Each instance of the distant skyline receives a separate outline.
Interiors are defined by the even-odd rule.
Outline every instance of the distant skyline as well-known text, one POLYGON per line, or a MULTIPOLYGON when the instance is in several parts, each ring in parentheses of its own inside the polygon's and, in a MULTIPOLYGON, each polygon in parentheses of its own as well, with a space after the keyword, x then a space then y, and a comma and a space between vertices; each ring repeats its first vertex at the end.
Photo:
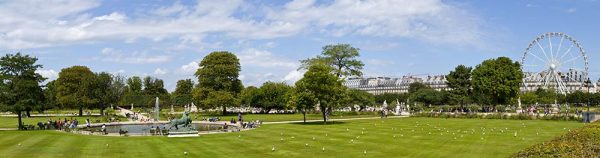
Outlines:
POLYGON ((496 1, 414 0, 348 0, 326 1, 301 0, 295 1, 222 0, 174 1, 66 0, 35 1, 31 0, 0 1, 0 55, 19 52, 36 56, 44 67, 40 73, 51 80, 55 79, 61 69, 75 65, 89 66, 95 73, 103 71, 126 76, 153 76, 164 80, 166 89, 173 91, 177 80, 191 78, 197 82, 193 75, 203 57, 212 51, 229 51, 236 54, 240 60, 242 67, 240 78, 245 86, 258 86, 266 81, 282 81, 293 83, 303 75, 297 71, 299 60, 319 55, 322 47, 329 44, 347 43, 360 49, 361 59, 365 64, 364 76, 401 76, 409 74, 446 74, 459 64, 474 66, 487 59, 505 56, 518 61, 529 42, 539 35, 548 32, 563 32, 577 39, 584 47, 589 58, 589 70, 592 80, 597 80, 600 75, 600 41, 599 37, 600 21, 600 2, 593 0, 570 1, 566 0, 542 0, 524 1, 518 0, 496 1))

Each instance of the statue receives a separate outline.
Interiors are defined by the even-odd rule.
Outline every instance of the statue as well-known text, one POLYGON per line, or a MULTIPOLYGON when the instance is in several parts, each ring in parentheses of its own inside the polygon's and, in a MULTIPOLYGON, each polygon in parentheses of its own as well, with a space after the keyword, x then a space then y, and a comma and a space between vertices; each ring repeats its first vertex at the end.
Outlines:
POLYGON ((180 119, 174 119, 169 122, 169 124, 172 126, 168 129, 175 127, 177 131, 179 129, 178 126, 180 125, 184 125, 181 127, 191 127, 192 120, 191 120, 189 116, 190 112, 189 111, 185 111, 180 119))

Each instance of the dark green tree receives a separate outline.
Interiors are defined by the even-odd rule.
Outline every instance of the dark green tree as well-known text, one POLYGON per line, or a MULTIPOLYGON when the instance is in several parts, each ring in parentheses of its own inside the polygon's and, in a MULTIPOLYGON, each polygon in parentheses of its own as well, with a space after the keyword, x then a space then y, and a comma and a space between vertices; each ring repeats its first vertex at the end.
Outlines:
POLYGON ((291 88, 290 86, 282 82, 271 82, 270 81, 263 83, 263 84, 259 89, 258 97, 257 98, 257 102, 260 108, 262 108, 264 113, 268 113, 273 109, 286 109, 287 101, 285 97, 285 96, 291 88))
POLYGON ((499 104, 505 105, 509 103, 512 98, 516 97, 519 93, 520 86, 522 85, 523 74, 521 70, 519 62, 514 62, 507 57, 498 57, 500 58, 486 60, 476 66, 472 73, 472 77, 471 84, 473 88, 473 93, 478 93, 478 100, 480 104, 492 104, 494 107, 499 104))
POLYGON ((409 84, 409 88, 408 92, 411 94, 416 92, 421 89, 430 88, 430 87, 420 82, 414 82, 409 84))
POLYGON ((93 86, 95 78, 95 74, 88 68, 84 66, 73 66, 71 67, 62 69, 56 82, 57 92, 57 99, 59 103, 65 107, 75 107, 79 109, 79 116, 82 116, 83 108, 87 108, 95 104, 99 101, 94 97, 93 86))
POLYGON ((187 104, 192 103, 193 99, 192 98, 192 91, 194 86, 194 82, 190 79, 187 79, 183 80, 179 80, 177 83, 175 91, 174 90, 171 96, 172 98, 171 100, 173 104, 178 105, 183 105, 187 104))
POLYGON ((258 88, 253 86, 250 86, 245 88, 241 91, 240 98, 241 104, 248 107, 259 107, 258 104, 259 94, 260 92, 258 88))
POLYGON ((311 65, 308 70, 304 75, 303 78, 296 82, 296 87, 299 91, 308 93, 313 96, 318 103, 321 112, 323 117, 324 123, 327 123, 327 113, 333 109, 339 106, 340 101, 343 99, 344 95, 345 88, 342 84, 338 77, 330 73, 332 72, 331 67, 325 65, 319 64, 311 65))
POLYGON ((452 89, 450 92, 450 98, 455 102, 459 104, 460 104, 462 110, 464 108, 464 104, 468 102, 471 94, 471 80, 470 82, 472 69, 471 67, 467 67, 463 65, 458 65, 457 67, 446 76, 447 82, 448 87, 452 89))
POLYGON ((364 65, 361 61, 357 59, 360 56, 358 47, 357 49, 348 44, 338 44, 334 45, 330 45, 324 46, 321 54, 315 58, 311 58, 303 60, 301 60, 301 69, 308 69, 312 65, 319 64, 323 64, 331 67, 334 74, 339 78, 346 76, 362 76, 362 69, 364 65))
MULTIPOLYGON (((193 91, 194 100, 197 100, 201 106, 210 107, 214 106, 214 103, 223 103, 223 101, 212 101, 204 102, 208 99, 214 99, 209 97, 209 93, 220 94, 229 94, 233 99, 237 100, 241 91, 243 88, 242 82, 238 79, 241 68, 238 58, 232 53, 224 51, 213 52, 203 58, 199 65, 199 68, 194 75, 198 78, 198 85, 193 91), (212 104, 210 106, 206 103, 212 104)), ((223 114, 226 114, 226 108, 232 104, 228 103, 222 105, 223 110, 223 114)), ((230 99, 227 97, 222 97, 222 99, 230 99)))
MULTIPOLYGON (((306 114, 308 110, 313 108, 318 102, 315 97, 310 91, 305 91, 308 89, 299 89, 295 88, 291 90, 290 90, 286 96, 288 97, 287 102, 288 100, 288 106, 293 107, 294 107, 303 114, 303 123, 306 123, 306 114)), ((296 86, 302 87, 306 87, 299 84, 305 84, 302 82, 296 82, 296 86)))
POLYGON ((44 94, 40 85, 45 79, 39 74, 35 72, 37 69, 42 68, 42 65, 36 64, 37 58, 27 55, 23 55, 20 53, 15 54, 8 54, 0 58, 0 109, 11 111, 18 115, 18 128, 23 130, 22 116, 22 112, 35 106, 43 103, 44 94))

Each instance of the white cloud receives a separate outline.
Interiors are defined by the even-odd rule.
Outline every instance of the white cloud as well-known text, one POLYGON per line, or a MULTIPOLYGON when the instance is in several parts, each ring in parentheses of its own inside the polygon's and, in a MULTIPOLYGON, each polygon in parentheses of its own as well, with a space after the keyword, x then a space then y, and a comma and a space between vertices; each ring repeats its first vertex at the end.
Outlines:
POLYGON ((283 81, 284 81, 291 84, 295 83, 297 81, 302 78, 304 73, 296 70, 293 70, 289 72, 283 79, 283 81))
POLYGON ((334 36, 343 36, 349 34, 355 34, 367 36, 401 37, 406 38, 414 38, 434 43, 455 44, 471 44, 478 41, 482 35, 478 18, 459 8, 446 4, 439 0, 420 0, 418 1, 410 0, 339 0, 319 5, 315 1, 295 0, 290 2, 281 10, 273 10, 268 14, 270 18, 307 28, 315 26, 316 31, 328 33, 334 36))
POLYGON ((95 59, 107 62, 115 62, 119 63, 136 64, 159 63, 163 63, 171 60, 171 57, 166 55, 149 55, 148 53, 142 52, 123 53, 121 50, 117 50, 112 48, 103 48, 100 53, 100 56, 95 58, 95 59))
POLYGON ((157 42, 168 38, 179 39, 183 44, 195 42, 208 34, 223 34, 228 37, 239 39, 270 39, 295 35, 304 32, 324 33, 335 36, 354 34, 366 36, 379 36, 413 38, 436 43, 469 44, 479 41, 482 35, 479 19, 464 10, 444 3, 440 0, 339 0, 328 3, 318 4, 313 0, 295 0, 282 6, 265 6, 253 9, 245 9, 249 2, 238 0, 225 0, 221 1, 199 0, 196 5, 186 5, 176 2, 169 6, 142 9, 133 13, 122 13, 114 11, 104 15, 93 16, 92 10, 102 5, 98 2, 91 0, 52 0, 41 3, 31 0, 0 2, 0 48, 19 49, 45 47, 102 41, 119 40, 126 42, 134 42, 138 39, 147 39, 157 42))
POLYGON ((52 69, 48 69, 50 70, 37 70, 36 73, 37 73, 43 76, 43 77, 48 79, 49 80, 53 80, 57 78, 59 73, 52 69))
POLYGON ((165 69, 157 68, 156 70, 155 68, 154 74, 157 75, 164 75, 168 73, 169 72, 165 69))
POLYGON ((199 67, 199 63, 194 61, 191 62, 185 65, 182 65, 179 70, 179 72, 184 73, 192 73, 196 72, 196 71, 199 67))
POLYGON ((570 8, 565 11, 568 13, 573 13, 577 11, 577 9, 575 8, 570 8))
POLYGON ((294 69, 298 67, 298 65, 296 61, 291 61, 285 58, 279 57, 274 55, 270 52, 269 51, 254 49, 255 48, 250 48, 244 50, 240 53, 238 55, 240 62, 243 67, 248 66, 256 66, 266 68, 285 68, 290 69, 290 68, 294 69))

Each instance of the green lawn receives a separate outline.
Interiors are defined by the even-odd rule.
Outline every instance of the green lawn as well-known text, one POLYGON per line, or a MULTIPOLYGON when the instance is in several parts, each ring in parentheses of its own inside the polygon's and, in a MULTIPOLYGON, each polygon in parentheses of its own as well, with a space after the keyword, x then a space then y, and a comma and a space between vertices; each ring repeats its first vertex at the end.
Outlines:
POLYGON ((204 135, 192 138, 138 137, 120 137, 92 136, 64 133, 53 131, 0 131, 0 157, 156 157, 184 157, 184 152, 188 152, 188 157, 348 157, 506 157, 528 146, 551 139, 571 129, 582 127, 583 124, 574 122, 527 120, 529 121, 512 120, 460 119, 422 118, 396 118, 394 119, 383 119, 343 121, 334 124, 324 125, 320 123, 302 124, 273 124, 249 131, 221 134, 204 135), (516 130, 517 136, 513 136, 516 130))

